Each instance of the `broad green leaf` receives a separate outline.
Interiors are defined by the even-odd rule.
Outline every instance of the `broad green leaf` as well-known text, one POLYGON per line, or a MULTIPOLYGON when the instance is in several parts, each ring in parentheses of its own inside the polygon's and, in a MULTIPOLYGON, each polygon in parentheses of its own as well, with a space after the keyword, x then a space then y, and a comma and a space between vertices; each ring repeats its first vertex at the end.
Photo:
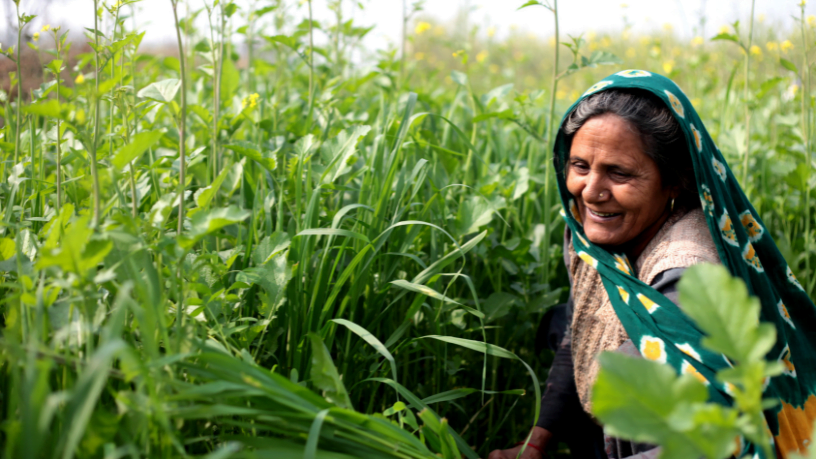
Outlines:
POLYGON ((271 235, 264 238, 256 247, 253 253, 253 260, 256 265, 262 265, 271 259, 276 255, 290 246, 291 240, 288 234, 283 232, 275 231, 271 235))
POLYGON ((119 149, 111 160, 111 164, 120 171, 132 161, 137 160, 141 155, 158 142, 160 138, 165 134, 162 131, 154 130, 139 133, 132 137, 131 142, 125 145, 119 149))
POLYGON ((209 186, 197 190, 194 196, 194 200, 199 208, 204 208, 208 206, 220 188, 229 173, 232 170, 228 168, 224 168, 213 181, 209 186))
POLYGON ((679 300, 685 313, 708 335, 703 341, 703 345, 716 352, 724 354, 735 362, 748 362, 763 358, 775 343, 776 335, 775 328, 769 324, 759 324, 760 303, 758 298, 749 296, 745 284, 741 279, 732 277, 722 265, 699 264, 687 269, 678 285, 679 291, 679 300))
POLYGON ((332 183, 342 175, 350 170, 348 162, 356 150, 356 146, 360 138, 366 135, 371 130, 370 126, 364 125, 359 125, 352 128, 341 131, 327 146, 332 158, 321 177, 321 183, 332 183))
POLYGON ((260 285, 266 291, 267 297, 267 301, 261 308, 261 313, 267 315, 272 314, 285 298, 286 288, 293 275, 292 265, 287 260, 285 251, 272 256, 271 259, 262 265, 245 269, 237 274, 236 280, 240 282, 244 282, 250 285, 255 284, 260 285))
POLYGON ((38 102, 31 104, 22 106, 22 111, 30 114, 52 118, 62 118, 61 110, 62 112, 61 104, 55 99, 50 99, 43 102, 38 102))
POLYGON ((468 78, 467 75, 459 71, 453 70, 455 71, 451 71, 451 75, 450 75, 454 82, 461 86, 467 86, 468 82, 468 78))
POLYGON ((275 156, 277 151, 271 152, 265 150, 263 153, 257 149, 255 145, 246 141, 236 141, 235 143, 227 145, 224 147, 257 162, 269 171, 275 171, 277 163, 275 156))
POLYGON ((137 94, 137 97, 149 99, 163 103, 166 103, 172 101, 181 86, 181 81, 178 79, 167 79, 152 83, 140 90, 137 94))
POLYGON ((457 214, 456 228, 459 235, 466 235, 478 231, 480 227, 486 225, 492 221, 494 211, 489 202, 480 196, 476 195, 472 195, 460 205, 457 214))
POLYGON ((315 333, 308 333, 312 346, 311 372, 310 370, 311 381, 315 386, 324 392, 324 395, 327 400, 343 408, 352 409, 351 403, 345 387, 339 375, 329 352, 319 335, 315 333))
POLYGON ((737 435, 737 410, 714 404, 704 404, 708 397, 708 392, 704 385, 688 374, 679 378, 671 367, 642 358, 631 357, 620 353, 605 352, 600 355, 601 368, 592 392, 592 412, 604 425, 605 431, 611 435, 640 442, 659 444, 663 449, 661 458, 679 459, 694 457, 727 457, 734 448, 734 439, 737 435))
POLYGON ((14 256, 16 252, 16 245, 14 240, 6 237, 7 238, 0 238, 0 261, 7 260, 14 256))
POLYGON ((192 247, 195 243, 206 235, 217 231, 226 226, 241 222, 250 216, 250 212, 244 209, 241 209, 236 206, 230 206, 226 208, 220 208, 199 212, 192 216, 191 221, 191 229, 187 235, 180 240, 180 245, 186 248, 192 247))
POLYGON ((798 69, 794 63, 789 60, 782 58, 780 58, 780 63, 784 68, 793 72, 797 74, 798 76, 798 69))
POLYGON ((710 39, 711 41, 724 40, 731 41, 736 43, 739 44, 739 40, 737 36, 736 35, 725 32, 724 33, 720 33, 710 39))
POLYGON ((317 448, 321 430, 325 419, 329 412, 329 409, 324 409, 317 413, 311 425, 304 450, 303 459, 316 459, 317 448))
POLYGON ((96 267, 112 249, 113 243, 109 240, 91 240, 93 230, 89 224, 90 216, 82 216, 67 227, 58 244, 54 247, 44 247, 36 264, 37 269, 43 269, 52 266, 56 266, 67 272, 72 272, 82 277, 89 269, 96 267))
POLYGON ((224 59, 222 63, 221 87, 220 92, 220 100, 225 101, 230 100, 238 89, 240 85, 240 75, 233 62, 231 59, 224 59))

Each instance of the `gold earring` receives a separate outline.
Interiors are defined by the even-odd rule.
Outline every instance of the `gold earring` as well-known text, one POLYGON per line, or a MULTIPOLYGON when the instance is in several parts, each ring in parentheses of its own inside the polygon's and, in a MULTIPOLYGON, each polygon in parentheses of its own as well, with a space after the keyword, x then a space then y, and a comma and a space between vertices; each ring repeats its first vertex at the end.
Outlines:
POLYGON ((672 198, 671 203, 670 211, 673 212, 675 204, 675 198, 672 198))
POLYGON ((599 195, 599 198, 603 198, 604 193, 603 195, 602 191, 599 195))

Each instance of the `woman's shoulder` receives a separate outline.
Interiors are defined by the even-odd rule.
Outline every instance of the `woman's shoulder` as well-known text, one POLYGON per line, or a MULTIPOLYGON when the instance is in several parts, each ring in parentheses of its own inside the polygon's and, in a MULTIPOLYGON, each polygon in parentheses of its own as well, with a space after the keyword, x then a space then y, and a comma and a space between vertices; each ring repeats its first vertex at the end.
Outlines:
POLYGON ((705 217, 701 209, 697 208, 680 215, 673 215, 648 245, 637 261, 637 271, 642 281, 650 283, 657 274, 675 268, 686 268, 695 264, 704 263, 720 264, 720 259, 705 217))

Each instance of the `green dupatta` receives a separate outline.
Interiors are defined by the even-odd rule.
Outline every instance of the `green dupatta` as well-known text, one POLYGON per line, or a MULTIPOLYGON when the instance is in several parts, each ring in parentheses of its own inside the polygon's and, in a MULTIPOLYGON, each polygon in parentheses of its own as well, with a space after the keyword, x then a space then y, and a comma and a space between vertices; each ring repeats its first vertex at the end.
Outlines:
MULTIPOLYGON (((761 300, 761 320, 774 324, 777 330, 777 343, 767 357, 783 362, 785 373, 770 380, 764 394, 783 402, 773 415, 765 417, 781 449, 798 448, 799 444, 810 437, 810 427, 816 414, 816 338, 813 325, 816 321, 816 309, 787 264, 708 133, 695 110, 681 89, 668 78, 642 70, 626 70, 609 76, 589 88, 566 113, 571 113, 576 104, 592 94, 612 88, 630 88, 648 91, 660 98, 672 111, 683 130, 692 159, 698 191, 708 226, 722 263, 732 275, 744 280, 750 293, 761 300)), ((645 357, 671 365, 680 373, 692 373, 706 382, 712 402, 731 405, 730 389, 716 380, 715 373, 730 364, 722 355, 711 352, 701 346, 702 333, 688 317, 670 300, 633 276, 625 255, 612 253, 586 240, 573 197, 568 191, 563 171, 558 171, 558 184, 566 221, 573 234, 573 245, 580 258, 598 271, 615 312, 635 345, 645 357)), ((566 164, 569 154, 565 136, 560 128, 553 148, 557 163, 566 164)), ((746 443, 741 454, 761 453, 746 443)))

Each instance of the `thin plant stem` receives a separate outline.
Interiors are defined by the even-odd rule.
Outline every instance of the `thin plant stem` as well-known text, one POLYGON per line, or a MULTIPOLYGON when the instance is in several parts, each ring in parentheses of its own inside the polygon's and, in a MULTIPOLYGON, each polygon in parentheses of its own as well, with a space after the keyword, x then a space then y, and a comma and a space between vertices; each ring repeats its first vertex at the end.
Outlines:
POLYGON ((551 155, 553 150, 554 142, 553 134, 555 111, 555 100, 559 78, 558 70, 559 64, 559 28, 557 0, 553 0, 552 10, 555 30, 554 59, 553 57, 553 74, 551 86, 549 111, 547 121, 547 151, 545 155, 544 203, 544 234, 542 243, 540 248, 543 262, 542 271, 544 284, 549 281, 549 259, 548 255, 549 251, 548 246, 550 237, 551 225, 551 203, 550 182, 552 173, 551 169, 552 159, 551 155))
POLYGON ((186 103, 186 76, 183 44, 177 10, 178 0, 171 0, 173 11, 180 58, 181 94, 181 111, 179 115, 179 184, 178 191, 179 195, 177 237, 180 237, 183 229, 184 212, 185 166, 185 133, 186 103))
MULTIPOLYGON (((18 30, 16 54, 17 80, 17 96, 15 114, 16 123, 15 138, 14 163, 16 164, 19 158, 21 123, 22 88, 21 48, 22 40, 22 30, 25 25, 23 22, 19 12, 19 1, 16 4, 16 9, 18 21, 18 30)), ((10 213, 12 209, 13 202, 9 202, 7 206, 10 213)))
POLYGON ((750 58, 753 35, 753 22, 754 16, 755 0, 752 0, 749 24, 748 41, 745 49, 744 72, 744 98, 745 120, 745 149, 743 166, 742 183, 747 184, 748 165, 750 154, 751 116, 751 112, 749 104, 749 80, 750 58))
MULTIPOLYGON (((99 81, 100 73, 99 45, 99 34, 94 32, 95 48, 94 54, 95 58, 95 74, 94 78, 95 82, 94 105, 94 127, 92 141, 89 153, 90 169, 91 169, 93 193, 93 226, 98 228, 100 217, 100 190, 97 166, 97 147, 99 135, 100 115, 99 81)), ((94 0, 94 29, 98 33, 98 0, 94 0)))
POLYGON ((806 24, 804 8, 804 2, 800 6, 801 13, 800 18, 800 27, 802 39, 803 51, 802 78, 801 113, 801 126, 804 148, 806 171, 805 216, 804 220, 805 244, 805 272, 810 274, 811 234, 811 186, 810 179, 811 173, 810 134, 810 109, 809 104, 810 98, 809 94, 810 78, 806 31, 806 24))
POLYGON ((314 101, 314 52, 313 29, 313 21, 312 0, 308 0, 309 28, 309 108, 308 123, 311 128, 312 113, 314 101))

